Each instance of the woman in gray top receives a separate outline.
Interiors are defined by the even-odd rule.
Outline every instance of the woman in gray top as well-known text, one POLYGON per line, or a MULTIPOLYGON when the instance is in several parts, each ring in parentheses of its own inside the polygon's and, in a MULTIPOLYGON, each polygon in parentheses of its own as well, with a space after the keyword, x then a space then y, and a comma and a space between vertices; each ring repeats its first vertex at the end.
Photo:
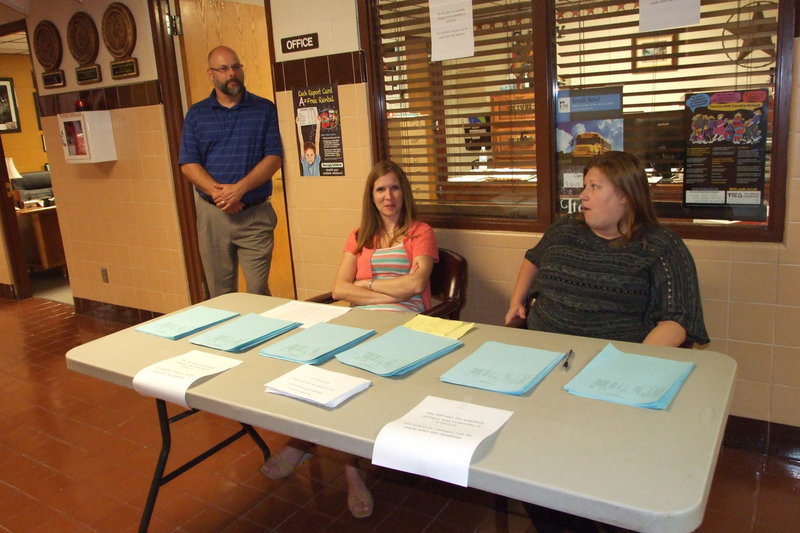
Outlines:
POLYGON ((645 171, 640 161, 630 153, 610 151, 600 155, 589 163, 584 171, 584 189, 581 194, 582 212, 575 216, 563 217, 554 223, 536 246, 528 251, 521 266, 505 319, 507 323, 515 317, 526 318, 529 329, 615 340, 678 346, 687 340, 702 344, 709 342, 704 324, 696 271, 692 257, 680 237, 658 223, 650 197, 645 171), (525 311, 529 296, 535 298, 530 311, 525 311))

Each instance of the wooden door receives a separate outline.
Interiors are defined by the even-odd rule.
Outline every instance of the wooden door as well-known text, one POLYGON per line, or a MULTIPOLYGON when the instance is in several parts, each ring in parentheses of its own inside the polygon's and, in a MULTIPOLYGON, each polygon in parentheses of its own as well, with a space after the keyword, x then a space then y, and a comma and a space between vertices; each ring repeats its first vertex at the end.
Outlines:
MULTIPOLYGON (((245 83, 249 91, 274 101, 274 86, 271 73, 270 44, 267 32, 265 9, 263 5, 248 4, 227 0, 180 0, 179 6, 183 29, 182 42, 182 59, 187 100, 190 105, 207 97, 213 88, 207 76, 207 53, 217 45, 226 45, 235 50, 245 68, 245 83)), ((279 297, 294 298, 295 292, 282 172, 278 171, 273 178, 273 191, 272 202, 278 217, 278 226, 275 232, 275 244, 269 282, 272 294, 279 297)), ((244 289, 244 279, 240 270, 239 279, 239 288, 244 289)))

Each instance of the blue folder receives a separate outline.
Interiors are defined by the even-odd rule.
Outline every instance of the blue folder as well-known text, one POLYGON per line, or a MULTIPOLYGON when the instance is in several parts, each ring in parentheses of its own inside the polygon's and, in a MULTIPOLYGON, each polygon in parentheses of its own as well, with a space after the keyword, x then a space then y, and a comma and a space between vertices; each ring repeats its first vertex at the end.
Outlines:
POLYGON ((191 343, 229 352, 240 353, 277 336, 300 326, 300 322, 295 322, 261 316, 252 312, 237 319, 192 338, 191 343))
POLYGON ((511 345, 493 341, 488 341, 459 363, 443 374, 440 378, 444 382, 513 395, 523 395, 534 387, 565 357, 564 353, 511 345))
POLYGON ((320 322, 285 339, 266 347, 260 351, 260 355, 306 364, 319 364, 328 360, 343 351, 349 349, 375 334, 375 330, 365 329, 320 322))
POLYGON ((239 315, 239 313, 230 311, 212 308, 200 305, 172 315, 167 316, 140 326, 135 329, 136 331, 169 339, 176 340, 185 337, 239 315))
POLYGON ((409 329, 399 326, 374 339, 337 354, 336 358, 342 363, 363 369, 381 376, 396 376, 405 374, 462 346, 462 341, 409 329))
POLYGON ((568 392, 580 396, 639 407, 662 410, 667 409, 689 375, 695 366, 693 362, 684 362, 622 352, 610 343, 571 380, 564 387, 568 392))

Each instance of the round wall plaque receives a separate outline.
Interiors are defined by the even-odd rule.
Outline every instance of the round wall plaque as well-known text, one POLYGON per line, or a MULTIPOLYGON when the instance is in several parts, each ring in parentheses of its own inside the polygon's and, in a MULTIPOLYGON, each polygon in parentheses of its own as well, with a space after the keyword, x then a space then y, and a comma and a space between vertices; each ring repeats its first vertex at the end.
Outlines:
POLYGON ((76 12, 71 18, 68 24, 67 33, 67 39, 69 48, 72 55, 80 66, 84 66, 93 64, 97 56, 99 45, 99 38, 96 26, 91 17, 86 12, 76 12))
POLYGON ((35 28, 33 41, 35 54, 39 62, 46 71, 56 69, 61 64, 63 50, 60 36, 57 27, 51 22, 43 19, 35 28))
POLYGON ((105 45, 114 58, 120 59, 130 57, 136 43, 136 28, 134 16, 125 4, 119 2, 115 2, 110 4, 104 13, 101 26, 102 36, 105 45))

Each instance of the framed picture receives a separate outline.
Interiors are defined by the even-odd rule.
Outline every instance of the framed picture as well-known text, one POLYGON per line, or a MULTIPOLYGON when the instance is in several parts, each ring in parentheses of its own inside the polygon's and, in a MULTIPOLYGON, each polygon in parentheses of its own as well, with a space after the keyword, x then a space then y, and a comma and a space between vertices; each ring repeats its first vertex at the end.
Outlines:
POLYGON ((22 131, 20 126, 18 108, 13 86, 13 80, 10 78, 0 78, 0 133, 9 133, 22 131))
POLYGON ((636 72, 662 70, 668 70, 677 68, 678 43, 678 33, 672 33, 653 36, 641 37, 633 37, 631 50, 632 60, 632 71, 636 72))

